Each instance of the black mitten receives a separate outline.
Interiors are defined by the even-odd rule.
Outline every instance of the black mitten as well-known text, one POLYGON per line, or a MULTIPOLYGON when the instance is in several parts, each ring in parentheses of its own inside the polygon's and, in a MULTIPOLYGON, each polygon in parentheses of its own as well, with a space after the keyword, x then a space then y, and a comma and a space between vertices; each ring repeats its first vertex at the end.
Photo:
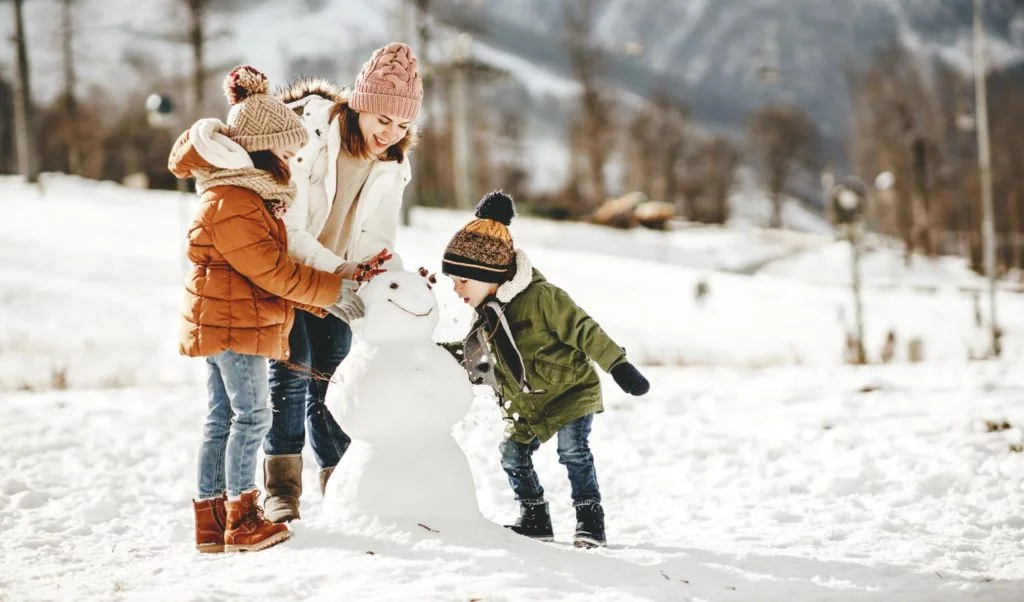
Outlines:
POLYGON ((610 372, 613 378, 623 391, 634 396, 641 396, 647 393, 650 389, 650 385, 647 379, 639 372, 635 366, 628 362, 615 366, 610 372))

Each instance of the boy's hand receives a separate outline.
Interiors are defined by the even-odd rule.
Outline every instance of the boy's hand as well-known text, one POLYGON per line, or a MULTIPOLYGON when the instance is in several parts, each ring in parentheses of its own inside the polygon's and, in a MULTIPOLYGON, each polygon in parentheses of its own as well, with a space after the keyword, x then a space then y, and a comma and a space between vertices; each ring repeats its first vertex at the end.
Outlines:
POLYGON ((610 371, 613 378, 623 391, 634 396, 641 396, 645 394, 649 391, 650 387, 649 381, 639 372, 635 366, 628 362, 617 366, 610 371))

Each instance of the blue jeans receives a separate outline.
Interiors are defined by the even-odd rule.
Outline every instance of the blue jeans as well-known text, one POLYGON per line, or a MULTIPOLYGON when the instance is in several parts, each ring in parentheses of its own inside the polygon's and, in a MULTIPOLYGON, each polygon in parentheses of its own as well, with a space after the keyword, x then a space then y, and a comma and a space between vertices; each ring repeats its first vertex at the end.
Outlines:
MULTIPOLYGON (((588 414, 563 426, 557 433, 557 451, 560 463, 566 467, 571 487, 571 493, 574 507, 601 500, 594 463, 588 440, 593 420, 593 414, 588 414)), ((517 500, 526 504, 535 504, 543 502, 544 492, 532 463, 532 455, 540 446, 540 440, 535 438, 527 445, 506 438, 500 445, 502 467, 506 473, 517 500)))
POLYGON ((302 310, 296 310, 294 324, 289 337, 290 359, 286 362, 271 360, 269 382, 273 412, 273 421, 263 446, 266 455, 300 454, 306 441, 307 425, 310 444, 320 468, 336 466, 352 441, 334 419, 324 403, 329 379, 350 351, 352 334, 348 324, 330 314, 322 319, 302 310))
POLYGON ((230 497, 257 489, 255 479, 257 451, 271 423, 271 414, 267 381, 267 361, 264 357, 239 354, 229 350, 207 358, 208 376, 209 411, 204 427, 198 467, 198 487, 199 499, 209 499, 219 496, 226 491, 230 497))

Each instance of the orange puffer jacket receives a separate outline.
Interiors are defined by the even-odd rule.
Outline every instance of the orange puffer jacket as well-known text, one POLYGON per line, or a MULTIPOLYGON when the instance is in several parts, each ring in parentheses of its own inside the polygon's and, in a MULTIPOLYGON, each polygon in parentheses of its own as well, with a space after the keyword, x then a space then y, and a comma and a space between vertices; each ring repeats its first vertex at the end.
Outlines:
MULTIPOLYGON (((288 255, 286 227, 282 221, 272 216, 257 193, 235 186, 215 186, 206 191, 188 231, 188 256, 192 264, 187 279, 179 347, 181 354, 189 356, 211 356, 226 350, 276 359, 288 359, 288 337, 293 323, 295 306, 329 307, 337 301, 341 288, 341 277, 332 273, 319 271, 297 262, 288 255)), ((189 140, 190 132, 185 132, 174 145, 169 160, 169 168, 178 177, 190 177, 192 169, 212 167, 189 140)))

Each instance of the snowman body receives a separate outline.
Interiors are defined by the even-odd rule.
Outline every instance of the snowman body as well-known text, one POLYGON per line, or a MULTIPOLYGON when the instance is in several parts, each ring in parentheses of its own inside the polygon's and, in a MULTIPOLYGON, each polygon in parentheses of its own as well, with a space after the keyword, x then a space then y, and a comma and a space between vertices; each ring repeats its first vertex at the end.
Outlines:
POLYGON ((339 368, 327 396, 327 407, 353 442, 330 479, 325 497, 325 514, 336 520, 370 519, 412 528, 420 524, 436 530, 481 520, 474 482, 465 454, 451 434, 451 428, 465 417, 473 401, 473 389, 462 367, 430 338, 438 322, 439 307, 427 280, 418 274, 403 271, 387 272, 367 284, 360 293, 366 307, 366 316, 356 324, 357 345, 339 368))

